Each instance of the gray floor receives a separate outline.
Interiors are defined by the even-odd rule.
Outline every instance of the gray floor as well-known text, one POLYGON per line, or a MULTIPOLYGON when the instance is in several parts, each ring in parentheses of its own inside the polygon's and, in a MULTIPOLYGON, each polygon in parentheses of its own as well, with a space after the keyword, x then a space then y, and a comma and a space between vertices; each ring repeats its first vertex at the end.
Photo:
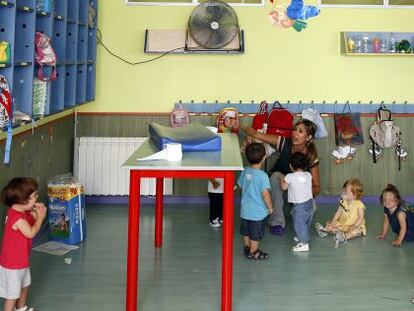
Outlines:
MULTIPOLYGON (((335 250, 332 238, 320 239, 312 231, 311 252, 298 254, 290 252, 293 235, 291 226, 283 237, 275 237, 267 233, 260 248, 270 253, 270 258, 263 262, 247 260, 242 254, 241 240, 235 228, 234 256, 233 310, 377 310, 414 310, 411 300, 414 289, 413 283, 414 243, 405 243, 402 248, 391 247, 392 233, 384 242, 375 238, 382 225, 382 211, 380 207, 372 205, 367 208, 368 236, 350 242, 335 250)), ((141 225, 139 280, 139 310, 220 310, 221 248, 221 231, 210 228, 207 222, 208 206, 169 206, 165 206, 164 232, 164 245, 161 250, 153 248, 153 206, 143 206, 141 212, 142 218, 141 225)), ((88 238, 81 248, 66 255, 73 258, 72 265, 65 264, 63 258, 34 252, 32 256, 32 271, 33 281, 29 301, 41 311, 64 310, 125 310, 125 286, 127 231, 127 206, 88 206, 87 212, 88 226, 88 238)), ((333 205, 320 205, 314 220, 324 222, 336 210, 333 205)), ((235 227, 239 226, 238 211, 236 207, 235 227)))

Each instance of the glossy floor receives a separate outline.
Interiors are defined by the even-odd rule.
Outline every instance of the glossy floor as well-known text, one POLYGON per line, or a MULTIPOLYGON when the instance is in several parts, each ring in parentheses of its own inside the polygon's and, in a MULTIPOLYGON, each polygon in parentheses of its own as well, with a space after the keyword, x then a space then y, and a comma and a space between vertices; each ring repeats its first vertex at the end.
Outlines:
MULTIPOLYGON (((384 242, 375 238, 382 225, 383 214, 380 207, 371 205, 367 209, 368 236, 351 241, 335 250, 332 237, 320 239, 312 229, 311 251, 307 253, 294 253, 289 250, 293 244, 293 233, 290 224, 285 235, 279 238, 266 233, 260 247, 269 253, 269 259, 263 262, 249 260, 243 256, 241 242, 238 234, 239 214, 236 207, 234 249, 233 310, 239 311, 256 310, 330 310, 394 310, 414 310, 411 300, 414 290, 414 243, 405 243, 400 249, 390 246, 395 234, 390 234, 384 242)), ((143 206, 141 210, 139 284, 139 310, 199 310, 220 310, 221 276, 221 230, 211 228, 208 223, 208 206, 169 206, 165 207, 164 232, 164 243, 162 249, 155 249, 153 245, 154 219, 152 206, 143 206)), ((32 272, 33 282, 30 294, 30 303, 41 311, 68 310, 102 311, 125 310, 125 288, 127 229, 127 206, 88 206, 87 214, 88 226, 88 239, 78 250, 59 257, 32 252, 32 272), (72 264, 65 264, 63 257, 72 257, 72 264)), ((335 206, 321 204, 313 220, 324 222, 334 213, 335 206)))

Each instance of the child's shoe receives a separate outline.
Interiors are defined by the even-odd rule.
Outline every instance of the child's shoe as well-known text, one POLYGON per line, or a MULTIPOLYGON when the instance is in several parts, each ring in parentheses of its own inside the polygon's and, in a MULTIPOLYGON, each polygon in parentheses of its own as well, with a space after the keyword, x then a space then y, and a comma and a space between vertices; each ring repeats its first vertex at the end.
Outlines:
POLYGON ((336 232, 336 233, 334 237, 335 244, 335 248, 338 248, 339 247, 339 243, 341 242, 346 243, 347 241, 345 233, 343 231, 340 231, 336 232))
POLYGON ((301 242, 299 243, 292 248, 292 251, 295 252, 306 252, 310 251, 309 243, 305 243, 301 242))
POLYGON ((29 307, 26 305, 23 307, 19 308, 15 308, 15 311, 35 311, 35 309, 31 307, 29 307))
POLYGON ((285 230, 285 228, 279 225, 275 225, 277 226, 270 226, 269 229, 271 234, 276 235, 283 235, 285 230))
POLYGON ((257 260, 266 260, 268 258, 268 254, 258 249, 255 252, 251 253, 247 256, 248 259, 257 260))
POLYGON ((218 228, 221 227, 221 222, 220 224, 219 218, 215 218, 217 219, 211 220, 209 222, 210 226, 214 228, 218 228))
POLYGON ((323 238, 327 236, 328 234, 325 228, 319 223, 315 223, 315 229, 317 233, 319 236, 319 237, 323 238))

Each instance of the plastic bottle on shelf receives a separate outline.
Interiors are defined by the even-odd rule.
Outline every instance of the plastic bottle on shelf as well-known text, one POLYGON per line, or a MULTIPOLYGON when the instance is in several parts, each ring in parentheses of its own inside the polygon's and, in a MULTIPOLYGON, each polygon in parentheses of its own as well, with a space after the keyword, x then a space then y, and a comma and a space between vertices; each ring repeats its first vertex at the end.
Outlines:
POLYGON ((386 41, 385 39, 381 39, 380 44, 380 53, 386 53, 386 41))
POLYGON ((362 42, 360 37, 359 36, 356 40, 355 45, 355 53, 362 53, 362 42))
POLYGON ((396 41, 394 37, 390 37, 389 42, 389 50, 388 48, 389 53, 396 53, 396 41))
POLYGON ((349 53, 354 53, 355 51, 355 43, 352 38, 353 37, 349 37, 348 41, 347 42, 347 49, 349 53))
POLYGON ((380 39, 376 37, 372 41, 372 49, 373 53, 379 53, 381 48, 381 43, 380 39))
POLYGON ((369 53, 370 51, 370 46, 369 48, 370 42, 369 38, 368 36, 364 36, 362 39, 362 47, 363 53, 369 53))

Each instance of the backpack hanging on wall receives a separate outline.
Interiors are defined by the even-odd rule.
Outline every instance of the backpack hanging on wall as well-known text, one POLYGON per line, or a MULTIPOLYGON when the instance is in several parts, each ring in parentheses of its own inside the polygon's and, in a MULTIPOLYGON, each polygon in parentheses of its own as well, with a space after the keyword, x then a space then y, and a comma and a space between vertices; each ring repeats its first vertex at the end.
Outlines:
POLYGON ((38 74, 38 78, 43 81, 56 80, 56 65, 57 59, 56 54, 50 43, 51 40, 50 37, 40 32, 35 32, 35 62, 39 67, 38 74), (51 66, 52 71, 49 77, 44 77, 43 68, 45 66, 51 66))
POLYGON ((266 132, 268 115, 268 103, 265 101, 260 102, 260 106, 259 110, 253 118, 252 123, 252 128, 256 130, 260 130, 264 132, 265 133, 266 132))
POLYGON ((292 132, 294 115, 287 109, 282 106, 279 101, 275 101, 273 105, 272 109, 269 113, 267 121, 267 128, 266 133, 285 137, 291 138, 292 132))
POLYGON ((4 163, 7 164, 10 162, 10 154, 12 138, 12 98, 11 89, 8 80, 2 75, 0 75, 0 130, 7 126, 7 138, 6 142, 5 151, 4 163))
POLYGON ((369 152, 373 157, 373 162, 376 163, 377 158, 381 157, 385 149, 395 149, 396 155, 398 159, 399 163, 399 171, 401 168, 401 160, 405 160, 408 154, 402 147, 401 132, 400 128, 394 124, 394 120, 392 118, 392 112, 386 108, 384 104, 381 105, 377 112, 377 119, 375 123, 371 126, 370 131, 370 137, 372 144, 369 152))
POLYGON ((188 110, 185 109, 182 104, 176 104, 173 110, 170 115, 170 119, 171 125, 174 128, 187 126, 190 122, 189 118, 189 114, 188 110))

